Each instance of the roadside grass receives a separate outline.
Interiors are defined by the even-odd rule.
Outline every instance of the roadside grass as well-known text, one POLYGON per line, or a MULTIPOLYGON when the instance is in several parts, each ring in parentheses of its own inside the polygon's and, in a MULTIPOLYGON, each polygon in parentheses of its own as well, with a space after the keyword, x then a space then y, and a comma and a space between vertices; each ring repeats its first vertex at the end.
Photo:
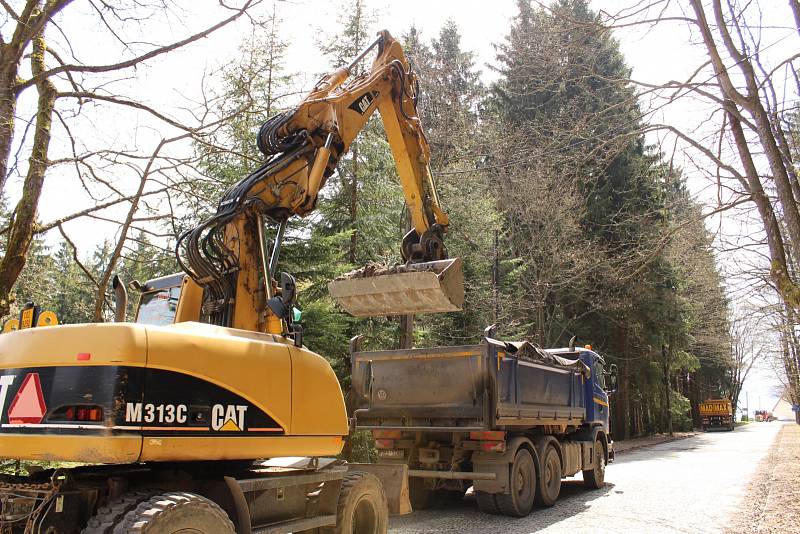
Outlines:
POLYGON ((7 460, 0 460, 0 474, 20 476, 26 476, 39 471, 62 468, 67 469, 81 466, 88 464, 73 462, 55 462, 43 461, 39 462, 33 461, 7 460))

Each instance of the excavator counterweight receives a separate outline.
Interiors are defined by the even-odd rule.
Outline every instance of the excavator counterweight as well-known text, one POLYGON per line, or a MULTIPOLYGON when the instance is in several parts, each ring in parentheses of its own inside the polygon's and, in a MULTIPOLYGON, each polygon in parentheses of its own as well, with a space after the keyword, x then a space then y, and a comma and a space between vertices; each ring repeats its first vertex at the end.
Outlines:
POLYGON ((385 269, 364 268, 329 283, 328 288, 330 294, 343 309, 353 316, 360 317, 403 315, 457 311, 461 309, 464 299, 462 260, 456 258, 430 262, 410 263, 385 269))

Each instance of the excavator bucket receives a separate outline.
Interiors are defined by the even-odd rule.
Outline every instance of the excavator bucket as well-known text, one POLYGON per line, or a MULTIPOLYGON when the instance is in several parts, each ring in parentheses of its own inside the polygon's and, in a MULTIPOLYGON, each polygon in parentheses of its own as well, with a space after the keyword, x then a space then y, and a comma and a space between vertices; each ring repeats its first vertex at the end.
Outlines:
POLYGON ((400 265, 388 268, 366 267, 329 283, 328 287, 330 294, 345 311, 356 317, 404 315, 457 311, 461 309, 464 299, 463 274, 461 260, 456 258, 431 262, 400 265))

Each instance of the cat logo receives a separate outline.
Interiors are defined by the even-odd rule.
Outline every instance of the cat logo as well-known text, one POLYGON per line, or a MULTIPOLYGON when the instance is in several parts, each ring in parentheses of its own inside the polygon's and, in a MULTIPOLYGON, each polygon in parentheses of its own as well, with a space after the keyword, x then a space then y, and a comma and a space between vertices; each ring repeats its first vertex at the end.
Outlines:
POLYGON ((363 115, 367 111, 378 96, 379 93, 376 91, 369 91, 360 97, 349 106, 349 108, 363 115))
POLYGON ((245 431, 245 415, 248 407, 245 405, 225 405, 217 404, 213 406, 211 416, 211 426, 214 431, 245 431))

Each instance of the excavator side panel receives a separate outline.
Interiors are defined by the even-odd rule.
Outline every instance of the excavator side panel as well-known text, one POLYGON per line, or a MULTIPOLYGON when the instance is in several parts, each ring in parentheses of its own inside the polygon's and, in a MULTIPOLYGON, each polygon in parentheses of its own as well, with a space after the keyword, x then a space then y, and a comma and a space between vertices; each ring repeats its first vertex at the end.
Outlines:
POLYGON ((139 458, 142 442, 141 435, 116 428, 114 416, 123 398, 134 396, 141 391, 143 373, 146 360, 146 332, 142 326, 127 324, 87 324, 28 329, 0 336, 0 458, 97 463, 133 463, 139 458), (102 415, 102 420, 77 421, 79 409, 95 411, 96 416, 102 415))

